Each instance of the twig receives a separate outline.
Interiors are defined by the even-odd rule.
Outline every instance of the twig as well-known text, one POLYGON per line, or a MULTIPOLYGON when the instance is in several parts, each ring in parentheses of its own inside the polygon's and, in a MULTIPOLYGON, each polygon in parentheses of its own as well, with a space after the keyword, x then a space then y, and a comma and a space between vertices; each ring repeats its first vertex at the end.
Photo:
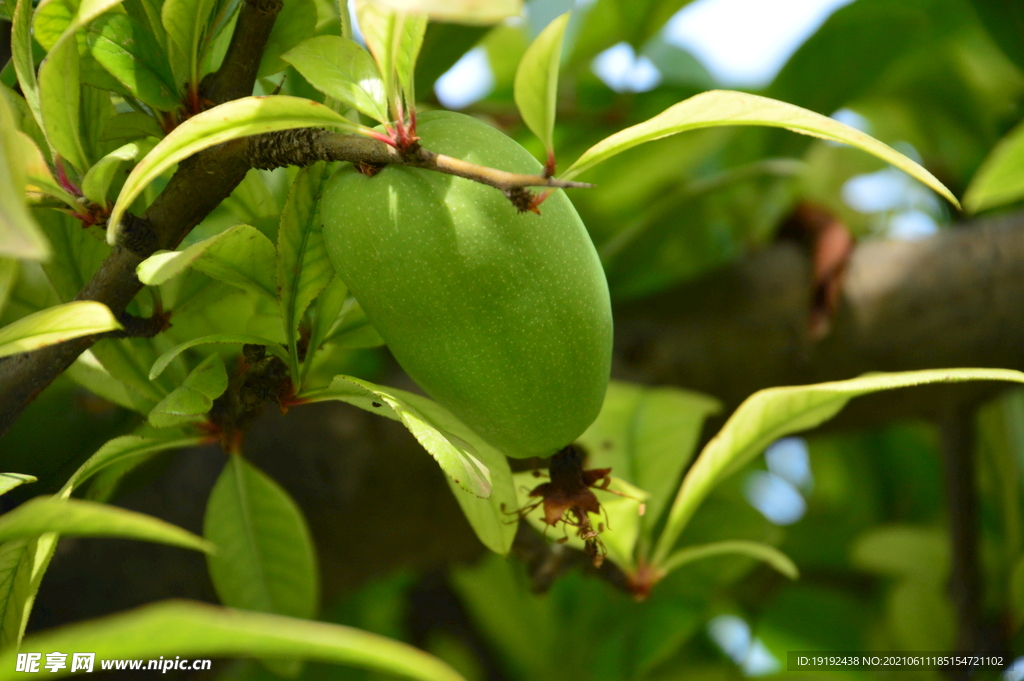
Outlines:
POLYGON ((431 170, 472 180, 507 192, 528 187, 577 188, 592 188, 593 184, 563 180, 538 174, 513 173, 479 165, 434 152, 418 146, 404 154, 381 141, 360 135, 346 134, 307 128, 259 135, 249 138, 248 158, 253 167, 267 170, 290 165, 306 166, 321 160, 339 161, 380 166, 401 165, 431 170))

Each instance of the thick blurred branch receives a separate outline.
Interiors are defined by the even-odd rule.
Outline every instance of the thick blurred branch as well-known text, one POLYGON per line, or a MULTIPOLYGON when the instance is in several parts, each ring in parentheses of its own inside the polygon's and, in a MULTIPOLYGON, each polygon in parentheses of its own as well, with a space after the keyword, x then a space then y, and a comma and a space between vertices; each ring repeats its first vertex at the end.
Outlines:
MULTIPOLYGON (((727 268, 652 297, 616 306, 616 375, 650 384, 676 385, 716 395, 726 403, 728 412, 753 392, 771 386, 801 384, 849 378, 870 371, 895 371, 951 367, 1024 367, 1024 212, 999 218, 984 220, 917 242, 873 240, 861 244, 853 251, 830 332, 821 341, 813 341, 809 323, 813 291, 810 256, 790 242, 781 242, 727 268)), ((938 418, 953 407, 982 400, 1005 387, 985 382, 896 391, 857 399, 838 417, 837 425, 870 425, 904 417, 938 418)))

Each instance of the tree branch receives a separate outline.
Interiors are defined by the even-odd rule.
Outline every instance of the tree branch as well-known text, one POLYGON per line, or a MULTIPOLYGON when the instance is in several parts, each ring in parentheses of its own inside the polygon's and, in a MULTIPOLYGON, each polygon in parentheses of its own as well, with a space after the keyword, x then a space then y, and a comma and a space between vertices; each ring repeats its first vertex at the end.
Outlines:
MULTIPOLYGON (((895 371, 956 367, 994 367, 1024 369, 1024 228, 1023 212, 961 226, 920 242, 869 240, 858 245, 852 254, 829 334, 819 341, 811 337, 809 320, 813 299, 813 280, 810 255, 791 242, 781 242, 727 267, 648 298, 615 305, 617 377, 652 384, 675 385, 705 392, 725 401, 727 414, 754 391, 773 386, 804 384, 849 378, 871 371, 895 371)), ((1005 384, 967 383, 916 388, 858 398, 839 415, 831 427, 872 425, 908 417, 938 419, 955 406, 974 404, 1005 388, 1005 384)))
MULTIPOLYGON (((75 299, 103 302, 116 315, 121 315, 143 286, 135 274, 136 266, 156 249, 172 249, 238 185, 250 168, 246 155, 247 145, 243 139, 208 149, 183 162, 166 187, 139 219, 132 221, 129 237, 116 246, 75 299)), ((97 336, 86 336, 35 351, 0 360, 0 437, 4 434, 29 402, 97 340, 97 336)), ((208 98, 216 103, 219 98, 251 93, 259 61, 254 55, 261 55, 281 4, 279 0, 247 0, 242 6, 228 53, 219 71, 204 81, 208 98)))

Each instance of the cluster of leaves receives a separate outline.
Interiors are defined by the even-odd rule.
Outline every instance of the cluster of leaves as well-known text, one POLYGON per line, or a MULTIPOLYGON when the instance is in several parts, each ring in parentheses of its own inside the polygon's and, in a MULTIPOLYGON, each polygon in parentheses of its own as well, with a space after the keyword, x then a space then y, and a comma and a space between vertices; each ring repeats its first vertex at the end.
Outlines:
MULTIPOLYGON (((230 198, 175 250, 154 254, 137 268, 138 278, 150 288, 128 310, 139 317, 173 311, 173 327, 153 338, 107 338, 78 360, 68 374, 85 388, 146 418, 138 433, 110 441, 89 458, 54 497, 30 502, 0 518, 1 675, 10 673, 17 650, 91 649, 101 657, 147 657, 163 653, 260 657, 277 674, 294 675, 300 658, 354 664, 421 678, 459 678, 448 666, 405 645, 344 627, 313 623, 319 600, 315 552, 301 512, 283 489, 244 459, 238 418, 248 401, 275 401, 283 408, 336 399, 402 423, 437 461, 480 541, 496 554, 507 555, 515 534, 506 510, 525 504, 519 490, 530 483, 512 474, 505 456, 429 399, 349 375, 358 372, 358 350, 383 343, 328 262, 317 217, 319 196, 333 165, 322 162, 304 169, 250 174, 230 198), (218 596, 237 613, 190 604, 163 604, 21 641, 35 595, 60 534, 121 536, 204 550, 218 596), (125 473, 159 453, 213 439, 232 454, 207 503, 203 540, 148 517, 72 497, 76 491, 104 501, 125 473)), ((118 238, 123 216, 149 205, 180 161, 217 144, 257 133, 303 127, 326 127, 379 139, 403 151, 415 142, 417 59, 435 31, 467 31, 428 18, 490 24, 520 10, 474 3, 356 2, 365 50, 331 3, 285 2, 259 67, 265 92, 279 85, 266 79, 288 69, 282 95, 242 98, 209 109, 202 96, 204 77, 216 71, 228 46, 239 3, 204 0, 48 0, 34 10, 29 0, 20 0, 8 11, 14 27, 12 64, 0 77, 0 304, 8 303, 0 333, 0 357, 120 328, 123 324, 101 303, 73 300, 118 238), (382 125, 383 133, 360 122, 360 114, 382 125)), ((658 164, 632 150, 645 142, 715 125, 781 128, 856 147, 911 174, 956 204, 953 194, 922 166, 868 135, 808 109, 828 112, 856 96, 855 90, 809 93, 800 83, 831 31, 846 31, 879 3, 861 0, 829 22, 792 60, 768 93, 810 108, 744 93, 713 91, 686 98, 667 87, 674 104, 650 118, 665 100, 635 101, 636 124, 621 130, 577 129, 574 114, 557 119, 560 71, 579 77, 590 56, 621 39, 645 46, 679 3, 650 3, 643 13, 615 0, 599 0, 584 19, 570 51, 562 52, 571 16, 562 14, 519 51, 500 49, 512 26, 498 26, 484 40, 490 54, 517 60, 507 72, 507 91, 554 173, 556 152, 579 154, 560 177, 597 179, 607 188, 579 201, 612 275, 620 295, 651 291, 680 274, 633 266, 666 243, 661 216, 764 176, 785 182, 795 166, 747 159, 667 197, 612 234, 598 215, 611 202, 622 215, 665 187, 665 175, 694 168, 729 145, 788 150, 771 135, 737 140, 705 133, 677 162, 658 164), (627 180, 637 163, 658 169, 627 180)), ((694 452, 704 420, 719 408, 713 399, 682 391, 613 383, 600 417, 582 438, 596 467, 613 467, 616 488, 634 498, 599 497, 608 514, 603 540, 634 594, 643 596, 671 573, 703 558, 733 553, 763 561, 794 578, 797 566, 770 543, 728 535, 691 542, 690 522, 711 492, 777 438, 824 423, 858 394, 940 381, 1024 379, 1017 371, 949 370, 866 377, 837 383, 762 391, 743 404, 697 457, 694 452)), ((487 595, 516 575, 496 561, 456 576, 457 588, 508 650, 532 648, 507 630, 532 631, 530 617, 558 619, 533 600, 518 620, 486 604, 487 595)), ((979 210, 1022 198, 1018 130, 997 147, 966 193, 968 208, 979 210)), ((656 642, 665 649, 699 623, 663 602, 645 615, 652 630, 665 618, 674 622, 656 642)), ((526 677, 545 678, 556 666, 546 652, 531 661, 509 651, 526 677)), ((797 172, 813 175, 817 155, 841 153, 818 142, 797 172)), ((665 655, 661 649, 639 653, 633 673, 651 668, 665 655)), ((584 599, 584 586, 570 581, 564 589, 571 604, 584 599)), ((912 60, 892 44, 881 58, 912 60)), ((653 153, 678 154, 678 144, 653 153)), ((500 82, 490 106, 502 98, 500 82)))

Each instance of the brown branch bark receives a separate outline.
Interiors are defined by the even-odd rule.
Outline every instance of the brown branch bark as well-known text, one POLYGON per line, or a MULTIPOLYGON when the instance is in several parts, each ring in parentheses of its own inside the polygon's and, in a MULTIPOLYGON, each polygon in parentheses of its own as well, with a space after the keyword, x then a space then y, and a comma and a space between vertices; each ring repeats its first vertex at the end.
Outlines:
MULTIPOLYGON (((983 601, 983 589, 978 553, 979 527, 977 491, 975 485, 975 446, 974 409, 961 409, 949 413, 940 423, 944 483, 948 510, 949 533, 951 550, 949 593, 957 617, 955 651, 984 651, 981 605, 983 601)), ((947 679, 968 679, 970 670, 960 667, 947 670, 947 679)))
MULTIPOLYGON (((1024 212, 970 224, 918 242, 867 241, 854 250, 830 333, 817 343, 809 333, 812 287, 810 256, 793 243, 780 243, 721 270, 646 299, 616 305, 616 376, 645 383, 681 386, 715 395, 724 401, 728 412, 755 391, 768 387, 845 379, 871 371, 894 371, 954 367, 1024 368, 1024 212)), ((937 419, 955 407, 975 403, 1004 388, 1006 384, 972 383, 889 392, 854 400, 832 426, 877 424, 905 416, 937 419)))
MULTIPOLYGON (((75 299, 101 301, 119 316, 143 287, 135 273, 136 266, 155 250, 173 248, 240 183, 250 168, 246 155, 247 144, 243 139, 208 149, 182 163, 166 187, 140 219, 134 221, 125 241, 117 245, 75 299)), ((204 82, 204 95, 215 104, 252 91, 260 58, 281 4, 279 0, 248 0, 242 5, 230 49, 220 70, 204 82)), ((0 362, 0 435, 6 431, 31 400, 97 340, 96 336, 87 336, 29 353, 13 356, 0 362)))

